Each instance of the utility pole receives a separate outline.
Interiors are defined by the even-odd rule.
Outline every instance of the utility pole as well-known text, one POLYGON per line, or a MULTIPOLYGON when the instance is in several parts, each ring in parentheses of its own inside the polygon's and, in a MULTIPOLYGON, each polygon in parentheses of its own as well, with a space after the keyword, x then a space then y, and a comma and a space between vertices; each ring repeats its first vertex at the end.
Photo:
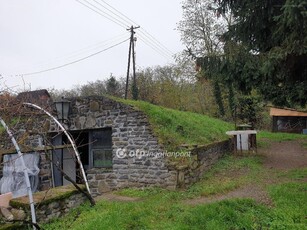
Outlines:
MULTIPOLYGON (((129 49, 128 60, 127 75, 126 82, 125 95, 125 99, 127 99, 128 94, 129 78, 130 70, 131 54, 132 52, 133 70, 133 88, 136 92, 137 91, 136 82, 135 64, 135 43, 136 39, 134 36, 135 33, 134 30, 140 28, 140 26, 138 26, 136 27, 132 26, 128 29, 127 30, 131 32, 130 39, 129 49)), ((133 93, 133 99, 135 100, 137 99, 137 95, 134 91, 133 93)))

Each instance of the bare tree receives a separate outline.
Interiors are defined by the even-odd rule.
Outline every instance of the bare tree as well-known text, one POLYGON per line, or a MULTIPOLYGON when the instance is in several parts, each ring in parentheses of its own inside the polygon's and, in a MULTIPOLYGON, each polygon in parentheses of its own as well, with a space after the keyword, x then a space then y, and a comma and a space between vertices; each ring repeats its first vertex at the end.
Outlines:
POLYGON ((197 57, 201 57, 205 55, 215 54, 223 52, 223 42, 220 36, 225 32, 228 24, 226 15, 222 17, 217 17, 217 13, 214 9, 214 0, 185 0, 182 7, 183 9, 183 19, 179 23, 177 29, 180 31, 183 44, 187 46, 187 53, 194 55, 197 57))

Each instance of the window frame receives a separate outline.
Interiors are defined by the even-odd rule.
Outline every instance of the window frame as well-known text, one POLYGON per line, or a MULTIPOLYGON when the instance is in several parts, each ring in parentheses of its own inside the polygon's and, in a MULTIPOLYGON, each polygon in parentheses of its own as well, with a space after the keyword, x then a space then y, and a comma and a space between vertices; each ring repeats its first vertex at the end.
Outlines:
POLYGON ((112 129, 111 127, 107 127, 105 128, 93 130, 89 130, 89 144, 90 142, 89 149, 89 164, 90 168, 110 169, 114 168, 113 167, 113 146, 112 133, 112 129), (94 151, 98 151, 99 150, 103 150, 110 151, 112 162, 110 166, 95 166, 94 163, 94 151), (99 146, 95 147, 93 143, 94 143, 94 132, 104 131, 105 130, 110 130, 111 137, 111 141, 110 146, 99 146))

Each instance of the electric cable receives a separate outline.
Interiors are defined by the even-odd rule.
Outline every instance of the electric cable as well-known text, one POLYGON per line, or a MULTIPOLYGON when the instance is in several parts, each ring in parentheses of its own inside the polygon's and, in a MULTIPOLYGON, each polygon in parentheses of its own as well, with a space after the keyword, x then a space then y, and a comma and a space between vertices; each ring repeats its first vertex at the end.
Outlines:
MULTIPOLYGON (((107 15, 104 15, 100 12, 92 8, 79 0, 74 0, 76 1, 89 9, 95 12, 103 17, 104 17, 110 20, 121 27, 125 28, 127 27, 120 22, 117 22, 118 20, 117 21, 111 18, 106 16, 107 15)), ((90 5, 94 5, 90 3, 89 3, 90 5)), ((95 6, 95 8, 99 8, 97 7, 95 6)), ((85 0, 87 3, 88 3, 87 1, 85 0)), ((104 12, 101 10, 100 10, 100 11, 104 12)))
POLYGON ((73 51, 69 53, 55 58, 51 60, 49 60, 35 64, 35 65, 42 66, 50 64, 52 64, 63 59, 68 59, 66 62, 70 61, 68 60, 74 58, 75 58, 81 55, 83 55, 83 56, 91 51, 93 52, 98 49, 100 49, 106 46, 110 45, 115 42, 118 42, 127 37, 127 32, 123 33, 110 39, 94 44, 90 45, 75 51, 73 51))
MULTIPOLYGON (((137 23, 131 19, 127 16, 122 13, 114 7, 110 5, 110 4, 103 0, 99 0, 104 3, 112 9, 121 15, 125 18, 128 20, 126 20, 124 19, 117 14, 113 12, 113 14, 114 14, 126 21, 126 22, 138 25, 138 23, 137 23)), ((143 36, 150 37, 154 40, 154 42, 159 44, 172 55, 174 55, 174 53, 172 52, 157 39, 143 28, 141 26, 140 30, 142 31, 139 31, 145 35, 143 36)), ((97 0, 93 0, 96 2, 97 2, 97 0)), ((105 8, 107 7, 102 6, 105 8)), ((100 5, 102 5, 101 3, 100 5)))
POLYGON ((50 71, 62 68, 76 63, 80 62, 89 58, 97 55, 108 50, 117 46, 129 40, 131 38, 129 38, 127 39, 109 47, 99 51, 87 56, 76 60, 62 65, 58 66, 43 70, 32 72, 15 75, 18 76, 26 76, 33 75, 50 71))
MULTIPOLYGON (((96 0, 92 0, 95 2, 100 6, 112 13, 115 17, 109 14, 107 15, 113 19, 111 19, 107 17, 105 18, 107 18, 119 25, 119 22, 121 27, 124 27, 121 25, 126 25, 127 27, 129 26, 124 23, 130 24, 130 23, 138 25, 138 23, 137 23, 125 15, 105 1, 104 0, 100 0, 102 3, 100 3, 96 0), (109 7, 107 7, 102 4, 103 3, 107 5, 109 7)), ((148 46, 157 52, 157 49, 161 51, 157 53, 159 53, 161 56, 161 52, 168 56, 171 58, 173 58, 174 53, 171 51, 152 35, 146 31, 146 30, 141 27, 139 37, 143 37, 143 41, 146 39, 147 43, 151 43, 152 45, 147 44, 148 46), (154 46, 155 48, 152 47, 154 46)), ((88 6, 78 0, 75 0, 78 2, 92 10, 104 17, 105 17, 105 16, 88 6)), ((90 3, 86 0, 86 2, 100 11, 106 14, 108 14, 107 13, 98 7, 91 3, 90 3)))

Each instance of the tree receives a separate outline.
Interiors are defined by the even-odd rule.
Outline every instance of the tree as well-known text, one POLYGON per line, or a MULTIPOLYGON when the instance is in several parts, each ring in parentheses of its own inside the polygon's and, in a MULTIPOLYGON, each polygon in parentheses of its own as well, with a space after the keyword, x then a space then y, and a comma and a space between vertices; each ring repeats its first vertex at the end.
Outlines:
POLYGON ((93 82, 89 82, 86 84, 81 86, 80 89, 80 96, 87 96, 98 95, 100 96, 106 94, 106 89, 105 82, 100 80, 97 80, 93 82))
POLYGON ((108 95, 117 96, 121 96, 120 87, 121 89, 120 84, 112 74, 111 74, 110 78, 105 81, 106 88, 106 92, 108 95))
POLYGON ((205 55, 198 60, 202 68, 204 76, 210 75, 214 77, 219 76, 225 85, 231 84, 238 90, 244 94, 249 94, 254 89, 266 99, 276 105, 283 106, 292 106, 296 105, 305 106, 307 101, 307 0, 261 0, 257 1, 249 0, 218 0, 216 11, 219 15, 228 12, 232 12, 235 21, 221 37, 225 41, 223 54, 210 55, 205 55))
MULTIPOLYGON (((187 54, 194 58, 207 56, 210 57, 223 55, 223 42, 220 38, 221 35, 226 32, 227 24, 231 23, 231 18, 230 14, 223 14, 223 17, 217 18, 216 13, 212 10, 215 6, 214 0, 187 0, 183 2, 183 19, 179 22, 178 29, 181 33, 182 42, 188 47, 187 54)), ((214 87, 214 94, 216 103, 219 108, 219 115, 223 118, 225 115, 225 110, 222 98, 221 81, 219 75, 221 74, 214 74, 213 78, 206 72, 206 77, 211 80, 214 87)), ((231 87, 231 84, 229 84, 227 88, 231 87)))
POLYGON ((223 43, 218 37, 226 31, 227 22, 224 17, 217 19, 215 12, 213 10, 209 10, 214 6, 214 0, 185 0, 182 7, 183 9, 183 19, 179 23, 177 28, 181 34, 181 39, 184 45, 189 49, 187 50, 193 52, 193 56, 200 56, 218 54, 222 53, 223 43))
POLYGON ((202 79, 198 82, 195 78, 195 63, 188 59, 180 59, 184 57, 183 56, 177 57, 177 63, 173 65, 150 67, 152 68, 139 69, 137 73, 137 83, 139 90, 139 99, 148 102, 166 107, 184 111, 190 111, 205 114, 216 114, 217 109, 216 105, 213 101, 213 90, 210 84, 202 79))

